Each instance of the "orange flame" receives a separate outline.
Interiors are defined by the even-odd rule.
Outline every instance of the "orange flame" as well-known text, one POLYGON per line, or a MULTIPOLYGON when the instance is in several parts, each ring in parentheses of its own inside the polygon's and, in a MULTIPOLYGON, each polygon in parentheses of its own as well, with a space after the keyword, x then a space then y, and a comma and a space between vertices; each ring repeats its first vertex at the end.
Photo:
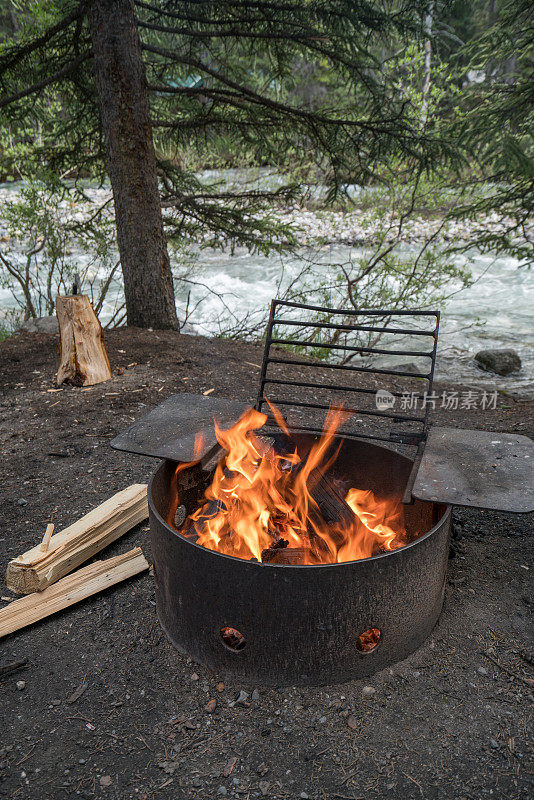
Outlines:
MULTIPOLYGON (((231 429, 223 430, 214 422, 217 440, 227 454, 217 465, 211 485, 206 489, 202 505, 188 517, 184 530, 187 537, 195 537, 198 544, 218 552, 248 560, 306 564, 333 563, 366 558, 377 553, 397 549, 407 543, 401 498, 378 499, 371 490, 351 488, 343 499, 326 476, 338 453, 339 447, 331 455, 336 432, 348 415, 340 408, 329 410, 322 436, 312 446, 306 458, 302 460, 297 450, 282 454, 276 452, 269 437, 257 433, 267 421, 266 415, 251 408, 231 429), (326 523, 321 507, 326 492, 340 518, 326 523)), ((286 423, 279 411, 269 404, 279 427, 287 432, 286 423)), ((177 496, 172 503, 171 514, 178 504, 177 496)), ((176 477, 187 465, 179 465, 176 477)))
POLYGON ((199 458, 203 451, 205 438, 203 434, 200 432, 195 435, 194 448, 194 457, 196 461, 199 458))

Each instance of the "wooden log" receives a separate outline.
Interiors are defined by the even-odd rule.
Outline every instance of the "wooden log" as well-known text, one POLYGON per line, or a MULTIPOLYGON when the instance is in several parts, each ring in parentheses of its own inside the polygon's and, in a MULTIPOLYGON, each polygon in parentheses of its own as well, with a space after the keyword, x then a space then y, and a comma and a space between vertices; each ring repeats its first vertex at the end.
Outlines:
POLYGON ((60 333, 60 365, 55 379, 58 385, 67 382, 76 386, 89 386, 109 380, 112 376, 109 361, 105 347, 103 330, 86 294, 73 296, 56 296, 56 310, 60 333))
POLYGON ((43 551, 41 543, 9 562, 6 575, 6 584, 14 593, 25 594, 42 590, 67 574, 142 521, 148 517, 147 484, 134 484, 117 493, 70 526, 52 536, 49 540, 47 549, 43 551))
POLYGON ((289 543, 288 540, 281 538, 277 538, 269 547, 264 549, 261 553, 261 561, 266 563, 270 563, 276 560, 279 553, 279 550, 287 548, 289 543))
MULTIPOLYGON (((351 525, 354 520, 354 513, 341 494, 331 478, 323 473, 321 469, 315 467, 307 478, 307 487, 312 497, 318 505, 320 514, 327 524, 351 525)), ((269 453, 275 451, 275 440, 271 437, 256 434, 256 440, 259 444, 261 457, 269 457, 269 453)), ((304 461, 294 469, 295 476, 304 467, 304 461)))
POLYGON ((106 560, 97 561, 65 577, 42 592, 37 592, 15 600, 7 607, 0 610, 0 638, 34 623, 131 577, 150 567, 139 547, 128 552, 106 560))
POLYGON ((319 559, 315 553, 311 548, 303 547, 287 547, 283 548, 269 548, 263 551, 261 555, 262 563, 268 563, 288 565, 293 565, 314 564, 319 563, 319 559))
POLYGON ((340 493, 332 480, 318 469, 314 469, 310 474, 308 481, 308 485, 311 496, 315 501, 324 520, 328 524, 339 524, 349 526, 353 524, 355 516, 353 511, 340 493))

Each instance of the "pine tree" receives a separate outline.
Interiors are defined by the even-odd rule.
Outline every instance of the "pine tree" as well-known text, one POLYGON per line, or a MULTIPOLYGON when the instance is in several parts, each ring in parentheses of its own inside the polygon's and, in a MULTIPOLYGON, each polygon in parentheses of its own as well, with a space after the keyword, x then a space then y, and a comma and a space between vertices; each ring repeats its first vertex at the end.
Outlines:
POLYGON ((532 265, 534 261, 534 243, 531 236, 531 225, 534 212, 534 7, 531 0, 506 0, 497 8, 492 2, 488 16, 491 25, 477 38, 457 53, 467 68, 484 75, 484 80, 467 88, 462 99, 463 114, 452 133, 462 143, 478 170, 471 172, 465 185, 468 192, 483 182, 483 192, 476 191, 475 197, 460 205, 452 214, 457 217, 472 219, 480 215, 494 214, 502 220, 501 231, 482 232, 472 243, 482 250, 512 255, 532 265))
POLYGON ((77 175, 108 172, 113 191, 119 247, 124 279, 128 323, 148 327, 177 327, 171 276, 160 207, 167 209, 164 219, 168 235, 220 245, 230 241, 265 251, 286 246, 292 233, 260 211, 301 191, 306 180, 320 175, 333 199, 347 183, 368 183, 385 164, 403 162, 422 172, 449 152, 422 132, 381 67, 379 54, 421 36, 425 0, 304 0, 231 0, 183 2, 176 0, 57 0, 45 3, 24 20, 15 38, 0 48, 0 114, 13 130, 38 121, 46 133, 33 149, 34 158, 59 171, 77 175), (253 164, 276 165, 288 177, 280 188, 221 188, 204 182, 184 165, 183 152, 216 152, 222 145, 233 152, 245 154, 253 164), (314 103, 296 89, 296 76, 301 64, 317 65, 328 78, 325 91, 314 103))

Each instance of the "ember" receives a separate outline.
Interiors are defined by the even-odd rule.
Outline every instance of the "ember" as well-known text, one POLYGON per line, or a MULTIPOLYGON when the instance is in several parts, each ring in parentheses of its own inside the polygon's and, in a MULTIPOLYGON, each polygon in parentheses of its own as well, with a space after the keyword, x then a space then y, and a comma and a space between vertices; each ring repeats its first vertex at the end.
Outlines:
MULTIPOLYGON (((272 438, 255 433, 265 425, 268 416, 252 408, 231 428, 223 430, 215 423, 216 438, 226 454, 218 463, 212 482, 206 490, 202 504, 187 517, 183 526, 177 525, 180 518, 175 512, 181 501, 175 479, 175 497, 168 522, 180 528, 182 534, 211 550, 244 559, 281 564, 325 564, 356 560, 399 548, 408 543, 401 500, 398 496, 379 500, 372 491, 352 487, 341 492, 329 473, 337 455, 336 432, 347 415, 340 409, 330 409, 322 435, 313 445, 305 457, 301 457, 296 446, 288 452, 276 452, 272 438)), ((289 436, 285 421, 278 410, 270 406, 280 428, 289 436)), ((179 464, 177 476, 189 465, 179 464)))
POLYGON ((376 648, 381 638, 381 631, 377 628, 372 628, 363 632, 358 638, 356 646, 360 652, 370 652, 376 648))

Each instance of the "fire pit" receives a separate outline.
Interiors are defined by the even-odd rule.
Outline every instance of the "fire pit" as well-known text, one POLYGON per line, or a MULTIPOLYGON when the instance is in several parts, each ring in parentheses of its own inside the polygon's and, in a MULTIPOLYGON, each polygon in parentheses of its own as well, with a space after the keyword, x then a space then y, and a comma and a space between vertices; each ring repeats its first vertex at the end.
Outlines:
MULTIPOLYGON (((360 560, 318 565, 297 565, 256 562, 222 554, 200 545, 178 532, 168 520, 174 509, 176 487, 191 510, 198 505, 206 484, 197 466, 176 473, 176 462, 164 461, 157 470, 149 486, 149 505, 156 584, 156 601, 160 623, 174 645, 217 674, 233 675, 250 682, 299 685, 337 682, 369 675, 407 656, 421 645, 436 623, 443 603, 449 543, 451 512, 448 506, 418 501, 404 509, 404 520, 409 541, 404 547, 360 560)), ((401 498, 413 464, 409 459, 389 449, 369 443, 338 437, 335 443, 341 446, 334 470, 354 484, 371 490, 377 497, 401 498)), ((302 434, 295 439, 299 447, 307 451, 315 440, 302 434)), ((278 435, 284 451, 288 449, 288 440, 278 435)))
POLYGON ((150 482, 148 493, 158 619, 172 644, 216 673, 263 684, 319 684, 365 677, 407 656, 422 644, 438 620, 444 596, 451 524, 451 503, 511 511, 532 511, 532 442, 523 436, 428 427, 428 404, 421 415, 394 401, 403 395, 394 387, 377 397, 382 375, 415 381, 410 397, 432 396, 439 313, 368 311, 370 323, 332 322, 339 311, 272 301, 256 408, 229 399, 183 394, 172 396, 111 442, 116 448, 163 459, 150 482), (317 363, 271 347, 277 345, 332 348, 342 353, 343 360, 317 363), (423 360, 422 371, 352 360, 364 356, 403 356, 423 360), (423 341, 431 336, 432 346, 405 350, 372 344, 377 333, 423 341), (335 344, 273 332, 283 327, 337 330, 335 344), (277 317, 277 309, 286 307, 326 315, 320 322, 277 317), (338 386, 317 375, 317 369, 343 375, 345 382, 338 386), (287 425, 276 406, 297 414, 287 425), (347 337, 364 333, 372 340, 366 345, 347 337), (279 365, 295 367, 295 376, 275 371, 279 365), (351 380, 363 373, 375 386, 351 380), (272 398, 278 388, 293 394, 272 398), (412 315, 416 325, 399 324, 412 315), (362 416, 376 427, 362 426, 362 416), (268 402, 271 414, 261 411, 268 402))

